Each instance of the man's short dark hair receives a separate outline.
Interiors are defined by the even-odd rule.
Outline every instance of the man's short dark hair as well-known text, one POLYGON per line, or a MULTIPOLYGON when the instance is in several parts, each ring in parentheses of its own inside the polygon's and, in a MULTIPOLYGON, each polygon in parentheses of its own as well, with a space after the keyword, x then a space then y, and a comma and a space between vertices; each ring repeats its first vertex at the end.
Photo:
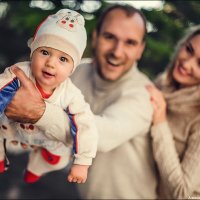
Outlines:
POLYGON ((118 9, 119 9, 123 10, 126 14, 127 16, 131 16, 135 14, 136 13, 138 13, 141 17, 144 23, 144 30, 145 28, 144 37, 143 39, 144 41, 147 33, 147 29, 146 24, 147 24, 146 19, 144 15, 140 10, 135 8, 135 7, 128 5, 115 4, 115 5, 110 6, 105 9, 102 13, 98 19, 96 27, 97 34, 99 34, 101 30, 101 28, 107 15, 112 11, 118 9))

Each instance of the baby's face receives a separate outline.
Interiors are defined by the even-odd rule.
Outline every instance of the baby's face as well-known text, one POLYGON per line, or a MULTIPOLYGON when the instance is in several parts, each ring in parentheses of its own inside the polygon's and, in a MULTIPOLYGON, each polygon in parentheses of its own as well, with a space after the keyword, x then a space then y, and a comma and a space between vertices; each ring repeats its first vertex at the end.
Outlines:
POLYGON ((55 49, 47 47, 41 47, 37 49, 33 52, 33 53, 31 61, 31 67, 33 75, 37 81, 44 91, 48 93, 52 93, 55 88, 68 77, 70 76, 73 70, 74 63, 73 62, 72 57, 65 53, 55 49))

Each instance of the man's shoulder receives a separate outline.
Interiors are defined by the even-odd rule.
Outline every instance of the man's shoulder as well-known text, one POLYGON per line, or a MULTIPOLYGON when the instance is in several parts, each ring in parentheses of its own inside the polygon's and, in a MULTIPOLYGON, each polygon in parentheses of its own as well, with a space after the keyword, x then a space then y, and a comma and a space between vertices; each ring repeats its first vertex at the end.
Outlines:
POLYGON ((80 64, 77 67, 73 73, 71 77, 71 79, 73 82, 77 80, 75 79, 81 79, 81 80, 85 78, 83 77, 87 77, 90 72, 92 68, 91 66, 92 62, 92 59, 88 58, 83 58, 85 59, 82 59, 80 64))
POLYGON ((132 75, 130 79, 128 80, 134 84, 136 86, 144 86, 148 84, 152 84, 152 82, 148 76, 143 72, 138 69, 139 68, 135 66, 133 70, 132 71, 133 74, 132 75))
POLYGON ((80 64, 91 64, 92 62, 92 58, 82 58, 80 64))
POLYGON ((90 58, 83 58, 80 63, 77 67, 75 71, 80 70, 80 68, 85 67, 83 68, 90 66, 92 63, 92 59, 90 58))

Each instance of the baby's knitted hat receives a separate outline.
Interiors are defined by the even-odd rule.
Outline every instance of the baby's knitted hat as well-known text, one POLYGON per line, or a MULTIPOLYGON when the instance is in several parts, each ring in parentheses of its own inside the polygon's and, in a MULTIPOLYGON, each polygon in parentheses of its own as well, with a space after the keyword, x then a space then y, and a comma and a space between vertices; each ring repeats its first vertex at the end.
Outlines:
POLYGON ((71 56, 74 62, 74 69, 79 64, 84 51, 86 46, 87 36, 86 31, 84 26, 85 22, 83 16, 76 12, 68 9, 60 9, 56 14, 48 16, 38 27, 32 40, 30 44, 29 45, 31 49, 31 56, 33 52, 33 51, 42 46, 49 47, 59 50, 71 56))

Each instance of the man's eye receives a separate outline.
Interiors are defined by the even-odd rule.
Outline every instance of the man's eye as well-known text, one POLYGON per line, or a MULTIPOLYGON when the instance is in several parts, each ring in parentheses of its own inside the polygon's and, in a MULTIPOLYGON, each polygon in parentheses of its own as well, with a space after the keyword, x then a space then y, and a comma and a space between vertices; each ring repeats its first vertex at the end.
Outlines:
POLYGON ((63 57, 60 57, 60 60, 63 62, 67 62, 68 61, 67 58, 63 57))
POLYGON ((41 50, 42 54, 44 55, 48 55, 48 51, 44 50, 41 50))
POLYGON ((113 36, 111 35, 106 35, 105 38, 108 39, 113 39, 113 36))
POLYGON ((115 37, 111 34, 104 34, 104 38, 107 39, 113 39, 115 37))
POLYGON ((127 45, 136 46, 137 44, 137 42, 133 40, 127 40, 126 44, 127 42, 127 45))

